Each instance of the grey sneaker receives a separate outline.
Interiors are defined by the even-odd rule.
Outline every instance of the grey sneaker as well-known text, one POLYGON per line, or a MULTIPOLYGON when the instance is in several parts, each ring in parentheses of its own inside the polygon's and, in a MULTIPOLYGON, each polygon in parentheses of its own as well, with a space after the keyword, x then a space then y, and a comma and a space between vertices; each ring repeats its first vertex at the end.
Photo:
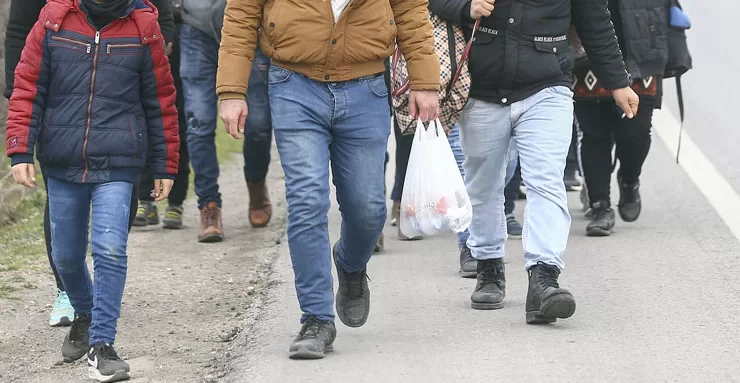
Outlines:
POLYGON ((477 260, 472 256, 471 251, 467 246, 463 246, 463 247, 460 251, 460 273, 461 277, 466 278, 476 278, 478 274, 477 269, 477 260))
POLYGON ((159 216, 157 207, 154 202, 146 201, 140 201, 135 218, 133 222, 133 226, 140 226, 155 225, 159 224, 159 216))
POLYGON ((104 343, 98 343, 92 346, 87 354, 88 356, 88 374, 89 378, 101 382, 113 382, 122 381, 130 379, 129 373, 130 369, 129 365, 118 356, 112 345, 104 343))
POLYGON ((61 350, 64 362, 71 363, 76 361, 85 356, 89 348, 89 328, 91 324, 91 316, 85 316, 75 315, 75 318, 69 331, 64 340, 64 342, 61 350))
POLYGON ((325 354, 333 351, 333 343, 336 337, 336 329, 334 323, 330 321, 322 321, 313 316, 309 316, 304 322, 299 334, 291 344, 289 357, 292 359, 319 359, 324 358, 325 354))
POLYGON ((359 272, 349 273, 344 271, 338 263, 337 258, 337 243, 332 250, 335 265, 337 270, 339 285, 335 300, 337 316, 347 327, 360 327, 365 324, 369 316, 370 298, 366 268, 359 272))
POLYGON ((513 214, 506 215, 507 223, 507 231, 508 237, 513 239, 517 239, 522 238, 523 228, 516 218, 513 214))
POLYGON ((169 205, 168 206, 165 211, 165 216, 163 220, 163 227, 166 229, 178 229, 182 228, 183 224, 182 216, 183 216, 183 206, 169 205))

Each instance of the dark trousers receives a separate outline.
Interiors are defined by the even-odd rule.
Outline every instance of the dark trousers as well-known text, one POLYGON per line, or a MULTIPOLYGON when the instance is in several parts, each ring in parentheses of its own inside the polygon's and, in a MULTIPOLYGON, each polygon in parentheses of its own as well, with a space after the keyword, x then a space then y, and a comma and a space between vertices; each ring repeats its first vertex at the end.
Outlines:
POLYGON ((398 124, 394 123, 394 133, 396 146, 395 153, 395 178, 391 196, 392 201, 401 201, 405 178, 413 141, 414 135, 403 135, 400 130, 398 124))
POLYGON ((619 162, 619 175, 626 184, 638 183, 642 168, 649 151, 651 143, 651 122, 654 108, 654 104, 645 100, 641 100, 639 111, 632 120, 620 118, 622 113, 613 102, 575 102, 575 112, 582 132, 581 145, 581 156, 584 175, 591 204, 598 202, 610 203, 610 182, 613 168, 612 149, 616 144, 616 156, 619 162))
MULTIPOLYGON (((178 115, 180 146, 179 152, 180 156, 179 165, 179 171, 174 181, 173 187, 168 197, 168 204, 178 206, 182 205, 187 195, 189 184, 190 163, 187 142, 187 124, 184 109, 184 98, 182 88, 182 81, 180 75, 180 56, 179 37, 173 43, 172 52, 169 58, 176 90, 177 94, 176 102, 176 106, 178 110, 178 115)), ((154 201, 151 193, 154 188, 152 176, 148 168, 145 168, 142 174, 141 181, 138 188, 138 199, 142 201, 154 201)), ((177 30, 179 36, 179 25, 177 30)))
MULTIPOLYGON (((51 236, 51 229, 48 194, 48 180, 42 166, 41 170, 47 194, 44 213, 44 234, 47 254, 50 266, 55 278, 55 282, 58 289, 65 292, 65 289, 63 283, 58 273, 52 257, 51 236)), ((129 215, 129 224, 128 228, 130 232, 135 217, 138 206, 138 201, 136 197, 136 193, 132 192, 129 215)), ((136 186, 134 186, 134 191, 136 190, 136 186)))

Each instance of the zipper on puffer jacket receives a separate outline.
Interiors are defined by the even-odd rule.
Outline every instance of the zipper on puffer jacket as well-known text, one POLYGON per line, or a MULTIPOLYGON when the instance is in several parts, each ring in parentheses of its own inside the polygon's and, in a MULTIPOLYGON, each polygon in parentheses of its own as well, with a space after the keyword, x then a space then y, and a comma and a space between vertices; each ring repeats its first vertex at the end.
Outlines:
POLYGON ((95 85, 97 70, 100 46, 100 35, 101 31, 97 29, 95 36, 95 44, 89 92, 89 96, 87 110, 87 115, 86 126, 83 144, 83 169, 82 182, 86 183, 89 167, 87 156, 87 150, 92 117, 92 105, 94 97, 95 85))

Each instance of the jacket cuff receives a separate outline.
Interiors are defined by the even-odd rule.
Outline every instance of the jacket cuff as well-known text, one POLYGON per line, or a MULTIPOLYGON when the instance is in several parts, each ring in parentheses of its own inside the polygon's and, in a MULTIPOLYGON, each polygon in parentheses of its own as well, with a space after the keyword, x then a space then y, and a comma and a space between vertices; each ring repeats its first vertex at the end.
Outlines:
POLYGON ((27 163, 33 164, 34 163, 34 159, 32 154, 20 153, 16 154, 11 155, 11 166, 14 166, 18 164, 27 163))
POLYGON ((472 2, 467 0, 465 4, 462 8, 461 15, 460 14, 461 19, 463 22, 463 24, 472 22, 476 21, 472 19, 470 14, 471 10, 471 6, 472 2))
POLYGON ((227 91, 225 92, 219 93, 219 99, 220 101, 231 100, 246 100, 246 92, 242 93, 236 92, 227 91))
POLYGON ((152 179, 165 179, 174 180, 176 177, 176 175, 165 173, 154 173, 152 179))
POLYGON ((611 91, 624 88, 629 87, 633 84, 629 75, 628 75, 623 78, 623 79, 608 84, 604 84, 606 89, 611 91))
POLYGON ((410 85, 410 90, 415 91, 439 91, 440 87, 439 83, 413 83, 411 84, 410 85))

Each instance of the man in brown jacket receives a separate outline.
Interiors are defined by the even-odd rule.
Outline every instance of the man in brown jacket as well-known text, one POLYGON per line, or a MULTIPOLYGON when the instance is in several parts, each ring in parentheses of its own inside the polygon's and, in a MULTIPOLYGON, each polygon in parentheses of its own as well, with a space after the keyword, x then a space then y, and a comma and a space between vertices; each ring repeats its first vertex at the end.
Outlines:
POLYGON ((285 175, 288 206, 288 236, 298 298, 302 312, 302 328, 290 348, 290 358, 307 359, 322 358, 331 348, 336 335, 334 323, 331 252, 338 272, 339 286, 336 299, 336 310, 340 320, 349 327, 360 327, 366 322, 369 311, 369 293, 365 268, 384 225, 386 210, 384 191, 384 161, 390 129, 388 91, 383 76, 385 59, 390 56, 397 42, 408 62, 411 87, 410 111, 425 121, 438 117, 439 62, 435 50, 426 0, 334 0, 330 2, 285 0, 228 0, 220 50, 217 89, 221 102, 220 113, 231 136, 242 138, 247 111, 245 96, 256 45, 259 39, 263 52, 273 59, 269 74, 269 92, 276 141, 285 175), (343 219, 340 239, 330 251, 327 214, 330 207, 329 162, 343 219))

